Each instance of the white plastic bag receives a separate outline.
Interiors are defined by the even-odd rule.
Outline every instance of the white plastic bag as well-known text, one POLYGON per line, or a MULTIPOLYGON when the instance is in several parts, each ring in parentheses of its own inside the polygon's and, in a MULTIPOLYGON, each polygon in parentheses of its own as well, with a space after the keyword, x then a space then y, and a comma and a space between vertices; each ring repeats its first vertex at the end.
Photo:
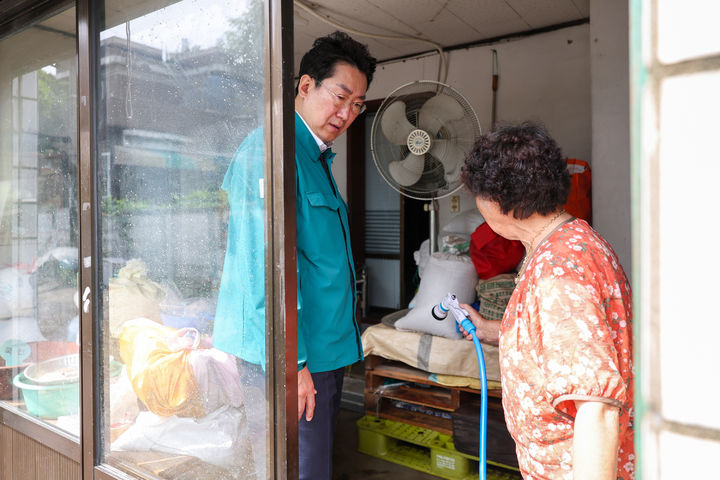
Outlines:
POLYGON ((134 424, 111 444, 111 451, 153 451, 181 455, 194 456, 204 461, 224 468, 245 470, 247 478, 253 478, 253 459, 246 418, 244 410, 225 406, 199 419, 172 416, 162 417, 146 411, 139 414, 134 424))
POLYGON ((424 271, 424 269, 430 257, 429 244, 430 240, 426 238, 421 244, 418 250, 413 253, 414 258, 415 262, 418 267, 418 275, 422 278, 424 271))
POLYGON ((32 274, 17 268, 0 269, 0 319, 10 317, 33 316, 35 304, 35 291, 34 282, 32 282, 32 274))

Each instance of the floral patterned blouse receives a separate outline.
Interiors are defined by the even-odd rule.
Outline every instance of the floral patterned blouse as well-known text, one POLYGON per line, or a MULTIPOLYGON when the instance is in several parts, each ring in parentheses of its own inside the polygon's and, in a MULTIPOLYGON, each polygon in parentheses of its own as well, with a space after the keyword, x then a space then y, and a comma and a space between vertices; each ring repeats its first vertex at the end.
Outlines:
POLYGON ((511 297, 502 322, 499 344, 504 407, 507 427, 515 440, 520 469, 525 479, 571 479, 574 418, 576 414, 575 400, 589 400, 605 402, 620 407, 620 429, 617 479, 634 479, 633 421, 632 308, 630 286, 613 250, 584 220, 574 219, 555 230, 536 250, 511 297))

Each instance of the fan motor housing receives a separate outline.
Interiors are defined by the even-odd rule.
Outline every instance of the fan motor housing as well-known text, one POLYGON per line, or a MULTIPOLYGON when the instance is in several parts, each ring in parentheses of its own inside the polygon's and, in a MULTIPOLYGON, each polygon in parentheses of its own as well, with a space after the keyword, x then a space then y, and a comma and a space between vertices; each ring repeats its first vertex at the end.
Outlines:
POLYGON ((407 145, 411 153, 417 155, 424 155, 430 150, 432 143, 430 135, 425 131, 421 129, 414 129, 408 136, 407 141, 407 145))

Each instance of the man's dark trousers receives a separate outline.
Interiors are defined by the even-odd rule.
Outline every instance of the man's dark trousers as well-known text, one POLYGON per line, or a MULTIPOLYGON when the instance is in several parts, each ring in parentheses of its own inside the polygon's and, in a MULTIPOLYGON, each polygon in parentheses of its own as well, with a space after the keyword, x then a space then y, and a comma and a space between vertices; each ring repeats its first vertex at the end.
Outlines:
POLYGON ((299 423, 299 480, 331 480, 332 474, 332 465, 333 443, 341 399, 344 371, 344 367, 334 370, 325 372, 311 373, 316 393, 315 398, 316 402, 313 419, 309 422, 305 419, 304 413, 299 423))

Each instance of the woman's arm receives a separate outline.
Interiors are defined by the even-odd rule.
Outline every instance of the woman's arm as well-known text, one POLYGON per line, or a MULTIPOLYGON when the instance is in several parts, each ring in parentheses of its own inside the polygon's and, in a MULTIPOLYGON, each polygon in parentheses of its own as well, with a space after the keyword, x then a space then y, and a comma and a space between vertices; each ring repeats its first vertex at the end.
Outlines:
POLYGON ((578 480, 613 480, 617 478, 616 474, 619 440, 619 410, 617 406, 597 401, 575 401, 577 412, 574 428, 573 451, 573 479, 578 480))

